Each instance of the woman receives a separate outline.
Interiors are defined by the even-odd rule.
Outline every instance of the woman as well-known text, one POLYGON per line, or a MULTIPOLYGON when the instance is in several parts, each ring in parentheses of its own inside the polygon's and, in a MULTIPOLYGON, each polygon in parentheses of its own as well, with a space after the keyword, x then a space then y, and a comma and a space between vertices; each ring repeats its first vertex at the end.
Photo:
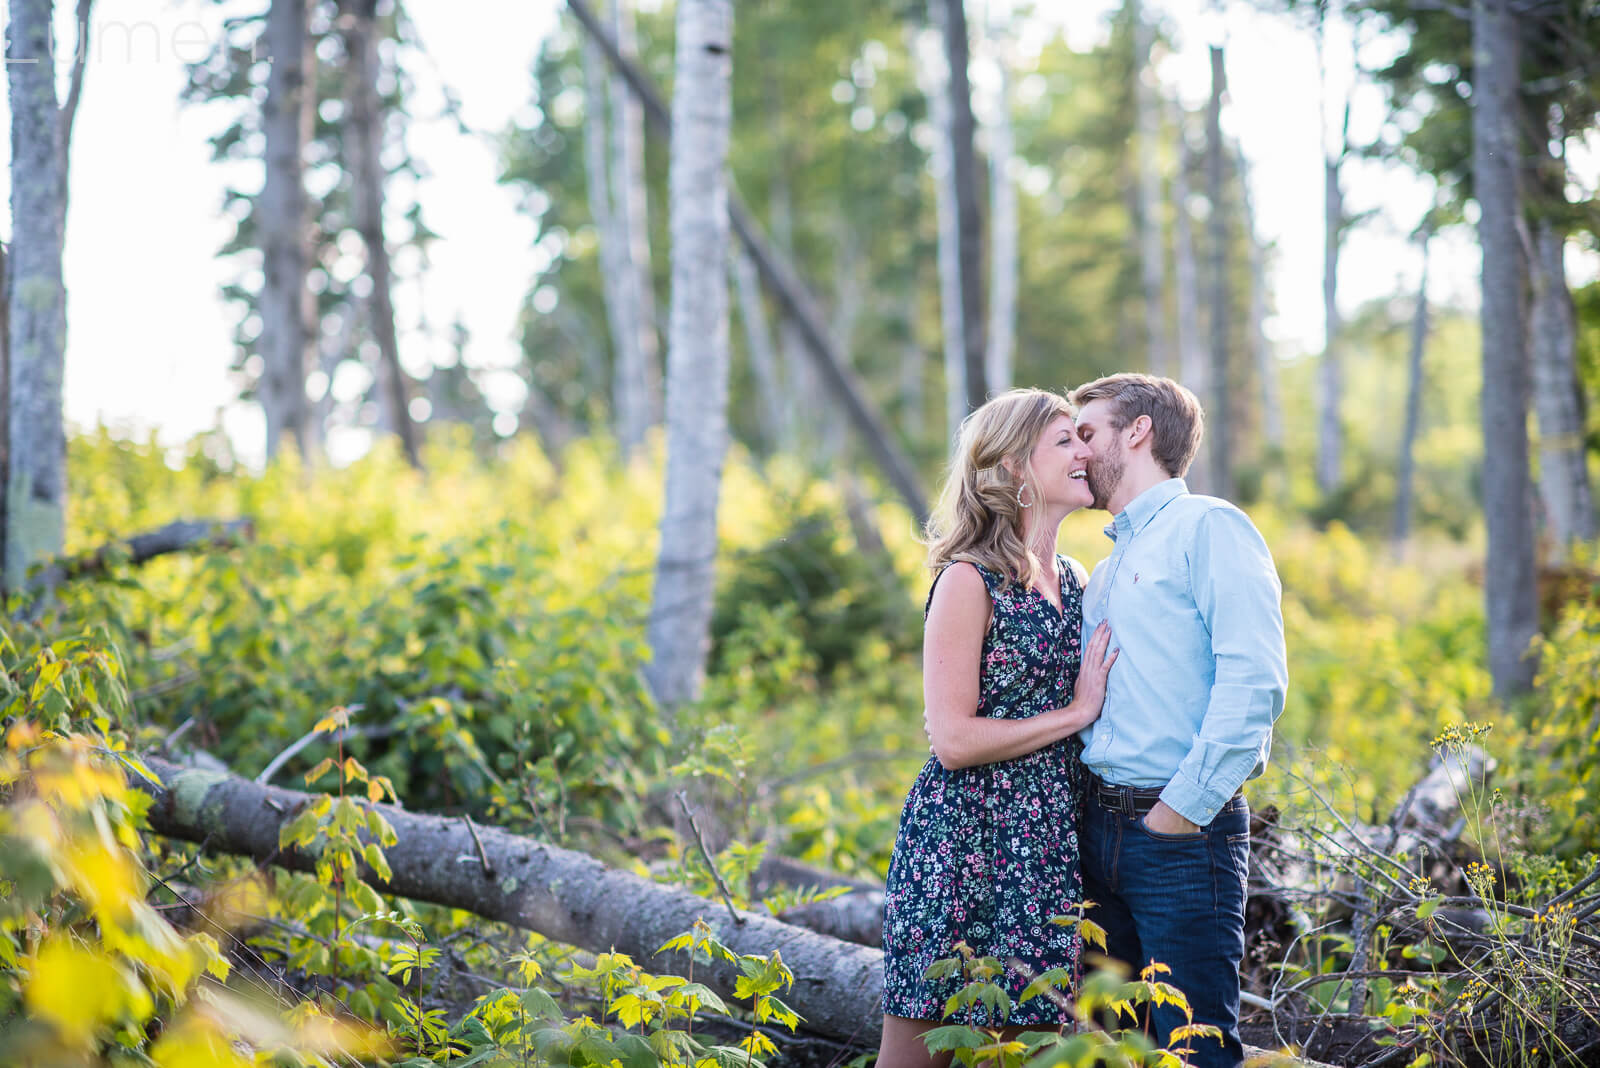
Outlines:
MULTIPOLYGON (((1093 503, 1084 472, 1091 453, 1076 435, 1072 407, 1053 392, 1019 388, 994 398, 967 418, 930 535, 929 566, 936 573, 926 612, 924 656, 925 718, 934 756, 923 768, 905 803, 884 896, 885 1016, 878 1068, 923 1068, 933 1062, 920 1036, 941 1021, 946 1000, 966 981, 960 977, 930 980, 924 974, 933 961, 957 955, 956 942, 965 942, 978 955, 1022 963, 996 980, 1016 999, 1035 973, 1078 966, 1079 942, 1075 930, 1049 922, 1082 901, 1076 832, 1082 784, 1072 735, 1099 717, 1107 673, 1116 656, 1104 625, 1081 650, 1083 569, 1055 551, 1059 525, 1069 512, 1093 503)), ((1037 996, 989 1025, 1057 1026, 1071 1019, 1052 999, 1037 996)))

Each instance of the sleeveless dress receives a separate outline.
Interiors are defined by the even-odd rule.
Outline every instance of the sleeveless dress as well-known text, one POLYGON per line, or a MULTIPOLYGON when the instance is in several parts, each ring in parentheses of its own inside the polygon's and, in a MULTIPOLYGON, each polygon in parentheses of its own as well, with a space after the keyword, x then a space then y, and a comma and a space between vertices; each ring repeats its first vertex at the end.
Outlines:
MULTIPOLYGON (((884 901, 884 1013, 905 1018, 940 1021, 946 1001, 967 981, 960 976, 932 981, 923 975, 934 961, 958 955, 954 944, 964 940, 978 955, 1022 962, 1034 974, 1062 966, 1079 973, 1081 941, 1075 929, 1050 923, 1051 916, 1069 912, 1083 899, 1077 834, 1084 775, 1078 760, 1081 744, 1075 736, 1015 759, 949 771, 931 757, 906 798, 887 879, 884 901)), ((1082 589, 1079 565, 1058 554, 1062 612, 1036 590, 979 566, 993 604, 993 621, 981 648, 978 716, 1019 720, 1070 703, 1081 658, 1082 589)), ((1044 996, 1014 1004, 1030 979, 1010 966, 996 981, 1011 995, 1014 1005, 1005 1020, 988 1020, 981 1006, 968 1022, 986 1026, 1066 1023, 1071 1015, 1044 996)))

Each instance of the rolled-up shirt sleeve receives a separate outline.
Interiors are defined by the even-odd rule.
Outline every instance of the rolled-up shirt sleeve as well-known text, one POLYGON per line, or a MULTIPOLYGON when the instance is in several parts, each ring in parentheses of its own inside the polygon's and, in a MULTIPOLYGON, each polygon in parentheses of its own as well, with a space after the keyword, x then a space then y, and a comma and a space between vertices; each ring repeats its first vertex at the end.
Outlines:
POLYGON ((1269 549, 1247 516, 1235 508, 1218 507, 1200 517, 1189 561, 1192 595, 1210 635, 1215 674, 1206 711, 1192 748, 1160 796, 1168 806, 1196 825, 1207 825, 1242 784, 1265 768, 1273 725, 1282 711, 1288 682, 1281 604, 1281 587, 1269 549))

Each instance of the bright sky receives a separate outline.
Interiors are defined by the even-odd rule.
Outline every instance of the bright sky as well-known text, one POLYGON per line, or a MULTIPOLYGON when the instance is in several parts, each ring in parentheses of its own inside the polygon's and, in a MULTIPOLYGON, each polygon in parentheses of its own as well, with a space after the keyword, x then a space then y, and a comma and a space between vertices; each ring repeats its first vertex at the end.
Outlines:
MULTIPOLYGON (((259 2, 218 6, 209 0, 105 0, 96 6, 86 84, 74 134, 65 266, 69 321, 65 392, 68 419, 80 427, 100 422, 174 443, 223 422, 244 457, 260 455, 263 431, 258 409, 237 403, 228 377, 233 323, 218 288, 237 268, 215 257, 232 226, 220 211, 225 174, 210 162, 206 137, 220 127, 221 115, 177 105, 186 59, 196 58, 219 31, 223 10, 260 10, 259 2)), ((1285 357, 1321 347, 1322 177, 1316 109, 1316 60, 1310 37, 1235 4, 1226 26, 1231 102, 1225 121, 1250 160, 1259 232, 1275 245, 1270 282, 1277 314, 1268 329, 1285 357)), ((517 308, 540 264, 533 220, 517 211, 515 191, 496 185, 493 149, 444 122, 418 122, 409 133, 410 150, 433 171, 419 192, 427 222, 440 234, 424 293, 409 285, 396 292, 403 360, 415 370, 428 364, 433 346, 414 330, 421 316, 440 329, 460 313, 473 335, 468 358, 475 367, 508 368, 519 358, 514 330, 517 308)), ((468 122, 477 130, 498 131, 528 104, 534 50, 562 11, 556 0, 498 5, 493 33, 461 15, 459 0, 408 0, 407 6, 438 69, 419 69, 418 115, 434 111, 441 77, 459 93, 468 122)), ((1429 188, 1415 177, 1361 163, 1350 167, 1346 199, 1352 212, 1383 205, 1384 213, 1352 234, 1341 267, 1341 306, 1413 289, 1417 258, 1404 239, 1428 206, 1429 188)), ((1222 31, 1202 15, 1208 0, 1150 0, 1152 8, 1170 13, 1184 37, 1160 76, 1192 106, 1204 101, 1209 84, 1208 36, 1222 31)), ((1477 249, 1469 233, 1447 236, 1435 261, 1433 299, 1460 304, 1476 302, 1477 249)), ((1071 44, 1086 48, 1102 36, 1108 0, 1069 6, 1065 31, 1071 44)), ((1357 95, 1353 135, 1369 136, 1379 116, 1376 94, 1357 95)), ((72 4, 60 3, 58 70, 65 85, 72 4)), ((490 383, 491 397, 506 409, 520 406, 509 373, 490 383)), ((8 175, 0 171, 0 235, 10 236, 8 175)), ((0 149, 9 160, 9 112, 0 100, 0 149)), ((234 175, 243 188, 259 188, 258 165, 234 175)), ((361 388, 345 381, 334 392, 361 388)))

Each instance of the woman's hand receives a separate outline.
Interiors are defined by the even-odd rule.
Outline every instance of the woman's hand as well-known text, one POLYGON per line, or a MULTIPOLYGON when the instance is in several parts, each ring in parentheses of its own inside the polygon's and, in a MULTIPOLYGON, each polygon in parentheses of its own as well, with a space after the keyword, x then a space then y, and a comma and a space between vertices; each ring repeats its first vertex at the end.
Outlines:
POLYGON ((1120 651, 1110 648, 1111 632, 1108 622, 1103 621, 1097 626, 1081 662, 1072 701, 1067 707, 1070 722, 1074 724, 1070 733, 1076 733, 1099 718, 1104 700, 1109 672, 1120 651))

